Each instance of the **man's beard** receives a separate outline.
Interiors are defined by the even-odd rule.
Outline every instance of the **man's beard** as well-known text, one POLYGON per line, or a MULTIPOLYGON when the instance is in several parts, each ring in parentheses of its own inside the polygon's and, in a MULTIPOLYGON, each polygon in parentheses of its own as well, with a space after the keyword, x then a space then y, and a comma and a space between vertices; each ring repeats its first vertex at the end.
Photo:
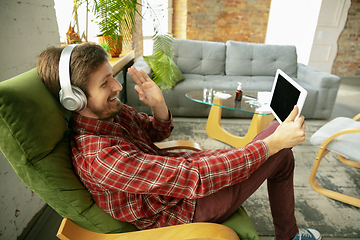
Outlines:
POLYGON ((98 117, 98 119, 108 121, 112 119, 116 116, 121 112, 123 107, 123 103, 118 99, 117 98, 118 103, 115 105, 117 106, 110 109, 109 108, 103 109, 105 108, 100 109, 95 107, 89 106, 88 107, 90 111, 98 117))

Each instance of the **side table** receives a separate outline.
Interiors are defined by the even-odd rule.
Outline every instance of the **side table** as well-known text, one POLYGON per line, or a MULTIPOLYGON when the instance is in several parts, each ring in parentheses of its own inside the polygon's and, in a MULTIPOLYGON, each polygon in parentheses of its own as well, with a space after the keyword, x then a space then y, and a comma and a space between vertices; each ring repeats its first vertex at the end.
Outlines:
POLYGON ((246 96, 256 97, 261 92, 244 92, 244 96, 241 102, 236 102, 239 104, 234 104, 235 97, 233 93, 226 93, 232 95, 227 99, 222 99, 213 95, 215 91, 212 92, 211 96, 204 97, 203 91, 193 91, 186 94, 186 97, 194 101, 205 104, 211 105, 211 107, 207 122, 206 129, 208 136, 214 139, 221 141, 230 145, 236 148, 244 147, 247 144, 259 133, 265 129, 274 119, 274 117, 270 111, 264 111, 258 106, 253 105, 246 96), (232 110, 245 112, 253 114, 252 120, 250 125, 248 131, 245 136, 237 136, 230 133, 221 126, 221 114, 222 108, 226 108, 232 110))

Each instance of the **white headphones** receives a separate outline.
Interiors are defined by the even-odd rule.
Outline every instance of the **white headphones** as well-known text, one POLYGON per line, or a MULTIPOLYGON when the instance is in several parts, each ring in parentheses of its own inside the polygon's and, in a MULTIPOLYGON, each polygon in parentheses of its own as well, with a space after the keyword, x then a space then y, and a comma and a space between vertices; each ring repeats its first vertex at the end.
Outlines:
POLYGON ((86 96, 82 90, 78 87, 71 85, 70 76, 70 62, 71 54, 72 50, 76 47, 76 43, 71 45, 69 45, 63 49, 60 57, 59 66, 59 77, 61 89, 59 92, 60 101, 63 106, 67 109, 71 111, 75 111, 79 112, 86 108, 87 100, 86 96))

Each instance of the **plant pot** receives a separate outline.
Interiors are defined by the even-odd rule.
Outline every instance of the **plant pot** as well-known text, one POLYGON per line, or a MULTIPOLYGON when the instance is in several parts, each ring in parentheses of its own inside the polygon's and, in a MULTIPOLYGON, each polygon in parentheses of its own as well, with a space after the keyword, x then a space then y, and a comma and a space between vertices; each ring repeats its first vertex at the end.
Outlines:
POLYGON ((74 27, 69 26, 69 28, 66 34, 67 44, 76 44, 81 43, 81 40, 78 34, 75 32, 74 27))
POLYGON ((118 41, 114 42, 111 36, 99 36, 99 43, 104 43, 105 41, 108 45, 110 49, 111 58, 112 57, 119 57, 122 51, 122 37, 120 34, 119 37, 118 41))

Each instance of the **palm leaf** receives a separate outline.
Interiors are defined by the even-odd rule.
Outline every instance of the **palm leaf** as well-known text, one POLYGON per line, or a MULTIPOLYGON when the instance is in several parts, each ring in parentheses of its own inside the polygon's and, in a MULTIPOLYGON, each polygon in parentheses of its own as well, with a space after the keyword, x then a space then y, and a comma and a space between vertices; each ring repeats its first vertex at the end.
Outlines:
POLYGON ((154 54, 155 60, 154 58, 154 63, 152 67, 153 73, 153 81, 158 85, 161 90, 166 90, 172 88, 174 85, 174 81, 173 81, 175 74, 171 64, 172 60, 169 56, 166 55, 163 51, 159 50, 157 50, 154 54))
POLYGON ((97 19, 100 21, 98 22, 100 30, 103 36, 109 36, 114 40, 112 41, 117 41, 118 36, 122 35, 124 39, 132 39, 132 30, 136 30, 135 15, 137 13, 141 15, 138 11, 137 6, 138 4, 136 0, 94 0, 94 12, 97 19))
POLYGON ((147 9, 152 11, 153 21, 153 25, 155 34, 152 37, 154 42, 153 51, 154 63, 152 67, 153 73, 153 78, 154 82, 158 85, 161 90, 166 90, 172 88, 174 85, 174 78, 175 74, 171 64, 172 60, 174 56, 173 47, 173 37, 169 34, 162 34, 160 22, 157 16, 162 13, 157 12, 152 8, 150 4, 147 4, 147 9))
MULTIPOLYGON (((136 30, 135 14, 142 16, 137 9, 138 4, 137 0, 94 0, 94 12, 96 17, 99 21, 100 30, 103 36, 111 36, 111 37, 115 43, 119 35, 123 35, 123 39, 132 39, 133 30, 136 30)), ((152 12, 154 31, 155 33, 153 37, 154 43, 154 52, 155 62, 153 72, 154 81, 157 83, 162 90, 170 88, 173 86, 172 76, 174 76, 174 72, 171 66, 171 62, 174 55, 173 48, 173 39, 171 35, 163 33, 157 14, 161 14, 161 12, 156 12, 147 1, 143 6, 152 12)))
POLYGON ((173 48, 173 38, 169 35, 159 35, 158 36, 157 31, 153 37, 154 43, 154 51, 155 53, 159 51, 157 50, 160 50, 170 58, 172 59, 174 55, 173 48))

